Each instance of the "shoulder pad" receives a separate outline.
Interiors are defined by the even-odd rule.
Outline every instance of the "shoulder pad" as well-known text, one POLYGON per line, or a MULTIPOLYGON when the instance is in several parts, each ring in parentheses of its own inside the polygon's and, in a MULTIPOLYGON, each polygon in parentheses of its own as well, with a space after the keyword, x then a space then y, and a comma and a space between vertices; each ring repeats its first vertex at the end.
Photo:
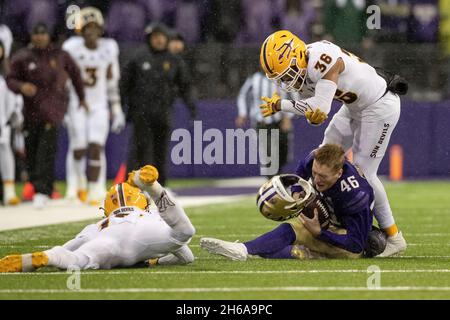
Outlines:
POLYGON ((316 82, 322 78, 331 68, 336 62, 341 55, 341 51, 339 47, 327 41, 319 41, 311 44, 307 46, 308 58, 308 65, 307 69, 309 78, 314 82, 316 82))

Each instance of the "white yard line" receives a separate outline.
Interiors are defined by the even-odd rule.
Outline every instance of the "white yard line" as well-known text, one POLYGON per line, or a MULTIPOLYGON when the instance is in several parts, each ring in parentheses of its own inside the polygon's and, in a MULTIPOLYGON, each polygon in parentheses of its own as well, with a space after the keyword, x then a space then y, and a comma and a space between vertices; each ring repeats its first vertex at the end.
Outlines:
MULTIPOLYGON (((332 273, 370 273, 365 269, 327 269, 319 270, 321 269, 313 270, 251 270, 207 271, 158 271, 147 269, 147 271, 139 271, 131 270, 133 271, 120 270, 112 271, 108 270, 96 271, 82 271, 80 275, 118 275, 122 274, 133 275, 141 274, 148 275, 157 275, 166 274, 170 275, 177 274, 197 274, 201 275, 210 274, 309 274, 332 273)), ((385 270, 381 269, 380 273, 450 273, 450 269, 387 269, 385 270)), ((72 275, 74 272, 67 272, 57 271, 55 272, 45 272, 23 273, 0 273, 0 277, 5 276, 27 276, 58 275, 72 275)))
POLYGON ((183 292, 192 293, 217 292, 256 292, 279 291, 307 292, 334 291, 363 291, 370 292, 393 291, 450 291, 450 287, 422 286, 398 286, 374 288, 360 287, 337 287, 333 286, 302 287, 293 286, 291 287, 228 287, 194 288, 116 288, 94 289, 82 289, 78 290, 58 289, 1 289, 0 293, 165 293, 183 292))

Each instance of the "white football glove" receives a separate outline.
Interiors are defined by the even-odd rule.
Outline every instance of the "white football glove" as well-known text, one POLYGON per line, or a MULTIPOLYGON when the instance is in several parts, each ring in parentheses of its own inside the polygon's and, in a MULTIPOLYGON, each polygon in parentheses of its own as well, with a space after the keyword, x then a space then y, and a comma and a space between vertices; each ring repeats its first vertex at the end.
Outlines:
POLYGON ((21 153, 25 153, 25 143, 24 136, 23 132, 18 130, 14 130, 13 141, 13 149, 17 152, 21 153))
POLYGON ((113 104, 111 108, 113 118, 111 126, 111 131, 116 134, 118 134, 124 129, 126 124, 125 117, 125 116, 120 105, 121 104, 113 104))
POLYGON ((21 129, 24 121, 24 117, 21 111, 22 110, 16 110, 14 111, 13 111, 10 117, 9 122, 12 128, 15 129, 21 129))

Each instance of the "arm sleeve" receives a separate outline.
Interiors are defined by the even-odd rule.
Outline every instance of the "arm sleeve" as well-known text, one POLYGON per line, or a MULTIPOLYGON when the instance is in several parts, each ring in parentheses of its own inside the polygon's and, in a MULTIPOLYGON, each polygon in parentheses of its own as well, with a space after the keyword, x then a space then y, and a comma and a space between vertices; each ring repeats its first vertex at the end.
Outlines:
POLYGON ((313 97, 303 100, 296 101, 292 100, 281 100, 281 111, 293 113, 299 115, 305 115, 305 112, 309 110, 316 111, 314 110, 319 109, 326 114, 330 113, 332 103, 335 93, 337 89, 337 84, 330 80, 325 79, 321 79, 316 83, 315 94, 313 97))
POLYGON ((85 98, 84 88, 83 81, 82 79, 80 70, 73 59, 71 57, 66 51, 61 51, 63 52, 63 56, 65 63, 65 69, 69 75, 70 78, 72 82, 73 86, 80 101, 84 100, 85 98))
POLYGON ((248 112, 247 111, 247 96, 250 91, 252 87, 252 80, 250 76, 245 82, 241 88, 239 92, 237 100, 238 114, 239 116, 243 117, 247 116, 248 112))

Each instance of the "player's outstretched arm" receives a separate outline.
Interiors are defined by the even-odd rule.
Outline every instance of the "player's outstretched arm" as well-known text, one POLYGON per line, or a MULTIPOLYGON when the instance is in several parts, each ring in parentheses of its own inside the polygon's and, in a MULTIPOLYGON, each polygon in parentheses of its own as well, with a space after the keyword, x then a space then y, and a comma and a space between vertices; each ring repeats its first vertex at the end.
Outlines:
POLYGON ((316 82, 315 93, 313 97, 303 100, 295 101, 282 99, 280 105, 280 110, 283 111, 305 116, 308 122, 312 125, 320 125, 329 117, 327 116, 331 109, 331 105, 335 95, 337 88, 338 81, 340 73, 344 71, 345 67, 342 60, 340 58, 324 76, 316 82))
POLYGON ((180 245, 186 244, 195 233, 195 229, 183 209, 173 197, 158 183, 157 179, 159 175, 157 169, 153 166, 147 165, 138 170, 131 172, 128 177, 127 183, 137 187, 144 191, 148 192, 151 197, 155 202, 161 217, 172 229, 172 241, 180 245))

